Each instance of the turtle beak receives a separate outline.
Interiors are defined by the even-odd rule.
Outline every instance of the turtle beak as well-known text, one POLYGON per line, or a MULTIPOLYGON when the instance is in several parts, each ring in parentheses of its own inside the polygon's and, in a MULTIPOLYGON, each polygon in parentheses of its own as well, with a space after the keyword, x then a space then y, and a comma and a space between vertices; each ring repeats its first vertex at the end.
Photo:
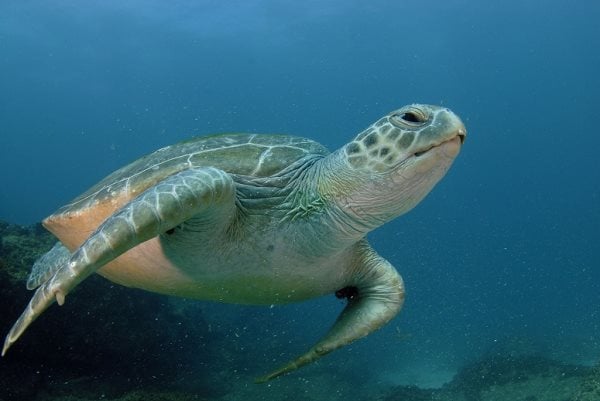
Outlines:
POLYGON ((461 145, 465 143, 464 142, 466 138, 466 130, 463 124, 458 130, 457 134, 460 139, 461 143, 461 145))

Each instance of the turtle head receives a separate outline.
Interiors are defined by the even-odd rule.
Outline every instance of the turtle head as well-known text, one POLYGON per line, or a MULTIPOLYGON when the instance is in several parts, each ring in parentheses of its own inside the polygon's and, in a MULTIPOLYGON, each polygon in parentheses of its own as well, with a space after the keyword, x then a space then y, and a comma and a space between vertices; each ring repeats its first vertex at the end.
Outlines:
POLYGON ((332 185, 337 204, 357 224, 364 224, 363 231, 372 229, 406 212, 418 204, 444 175, 459 152, 466 135, 465 127, 459 118, 451 111, 443 107, 413 104, 392 112, 375 122, 337 152, 338 163, 343 166, 339 172, 345 178, 332 185))

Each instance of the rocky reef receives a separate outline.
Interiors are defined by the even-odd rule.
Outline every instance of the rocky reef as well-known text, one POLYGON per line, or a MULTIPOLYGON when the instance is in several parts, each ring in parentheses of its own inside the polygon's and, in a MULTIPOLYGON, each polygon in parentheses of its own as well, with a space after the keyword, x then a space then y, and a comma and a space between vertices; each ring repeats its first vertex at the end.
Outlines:
POLYGON ((0 289, 5 290, 11 289, 25 282, 31 266, 38 257, 52 246, 55 241, 51 235, 45 231, 40 224, 29 226, 25 226, 13 225, 6 222, 0 221, 0 276, 2 280, 0 284, 11 284, 5 285, 0 289))
POLYGON ((552 360, 539 355, 516 355, 486 354, 481 358, 466 365, 456 374, 452 381, 439 389, 420 389, 413 386, 399 386, 391 390, 381 401, 555 401, 600 400, 597 392, 590 398, 586 398, 590 391, 598 391, 596 370, 587 367, 572 365, 552 360))
MULTIPOLYGON (((64 397, 76 388, 79 399, 98 399, 98 393, 105 398, 119 397, 133 389, 173 389, 193 376, 196 396, 216 396, 216 387, 210 384, 220 373, 219 366, 212 365, 211 369, 203 368, 198 359, 220 361, 214 354, 220 347, 220 336, 209 328, 203 317, 200 303, 180 300, 114 285, 95 275, 69 294, 63 307, 54 306, 44 313, 0 361, 0 401, 46 399, 64 397)), ((39 225, 25 227, 0 222, 0 291, 3 301, 0 317, 0 332, 6 333, 28 303, 32 292, 25 289, 25 282, 31 266, 35 260, 52 246, 55 240, 39 225)), ((220 385, 218 393, 223 393, 227 389, 220 385)), ((136 399, 134 394, 127 399, 136 399)), ((170 399, 184 399, 179 396, 170 399)))

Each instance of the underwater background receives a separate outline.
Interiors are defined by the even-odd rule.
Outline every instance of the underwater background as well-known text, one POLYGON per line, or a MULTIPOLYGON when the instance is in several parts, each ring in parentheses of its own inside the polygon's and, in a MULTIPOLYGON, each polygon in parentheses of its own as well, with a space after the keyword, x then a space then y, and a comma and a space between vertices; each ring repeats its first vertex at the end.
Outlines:
POLYGON ((600 400, 600 326, 600 24, 600 3, 593 1, 526 0, 490 1, 185 1, 0 1, 0 194, 2 333, 6 333, 30 297, 22 281, 31 262, 53 242, 36 223, 114 170, 158 148, 197 135, 224 132, 288 133, 313 138, 333 151, 387 112, 413 102, 448 106, 465 121, 468 139, 449 173, 417 208, 369 235, 372 245, 399 270, 405 281, 408 296, 401 314, 383 329, 267 386, 253 384, 253 379, 308 349, 333 322, 344 304, 333 296, 287 306, 253 307, 180 300, 118 287, 98 277, 84 282, 63 307, 53 306, 0 361, 0 400, 174 399, 227 400, 427 400, 600 400))

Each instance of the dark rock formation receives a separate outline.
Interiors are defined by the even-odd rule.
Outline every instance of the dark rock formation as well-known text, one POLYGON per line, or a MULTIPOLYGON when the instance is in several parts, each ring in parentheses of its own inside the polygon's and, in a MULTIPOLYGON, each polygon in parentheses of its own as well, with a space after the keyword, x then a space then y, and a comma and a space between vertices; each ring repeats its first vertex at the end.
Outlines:
MULTIPOLYGON (((219 336, 209 329, 202 316, 201 303, 176 299, 118 286, 98 276, 92 276, 69 295, 64 306, 53 305, 28 330, 0 362, 0 401, 34 399, 39 394, 52 394, 77 389, 82 396, 87 392, 115 396, 127 389, 159 387, 163 390, 179 383, 194 383, 196 394, 214 393, 214 387, 207 384, 219 374, 219 366, 207 360, 222 360, 215 355, 219 348, 219 336)), ((5 335, 28 303, 32 292, 25 289, 25 280, 35 259, 52 246, 55 240, 39 226, 23 227, 0 222, 0 291, 3 305, 0 317, 0 332, 5 335)))

